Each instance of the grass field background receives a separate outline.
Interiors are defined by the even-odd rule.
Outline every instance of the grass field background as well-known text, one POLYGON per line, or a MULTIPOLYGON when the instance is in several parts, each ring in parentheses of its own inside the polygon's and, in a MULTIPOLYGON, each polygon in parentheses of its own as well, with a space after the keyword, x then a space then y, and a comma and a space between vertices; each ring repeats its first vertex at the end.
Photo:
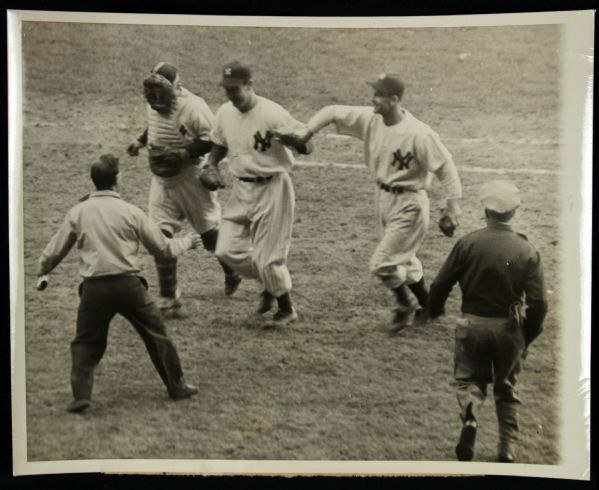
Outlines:
MULTIPOLYGON (((542 251, 551 303, 545 331, 531 349, 521 377, 521 439, 518 455, 521 463, 554 464, 560 462, 560 324, 560 257, 558 176, 560 140, 559 113, 560 29, 556 26, 412 29, 295 29, 36 23, 23 24, 24 114, 23 175, 27 421, 28 461, 108 458, 334 460, 452 460, 460 423, 452 385, 453 319, 459 312, 459 291, 452 293, 446 319, 390 338, 385 332, 394 300, 368 272, 368 260, 376 244, 372 179, 364 168, 360 141, 327 136, 326 130, 315 138, 316 152, 303 160, 357 165, 350 168, 297 166, 293 173, 297 202, 295 227, 289 261, 301 322, 280 331, 263 332, 252 315, 260 289, 258 284, 246 280, 232 299, 224 297, 220 267, 205 251, 192 251, 180 259, 180 282, 192 319, 168 323, 169 331, 179 349, 188 381, 199 386, 200 395, 183 402, 170 401, 134 329, 118 317, 111 326, 108 350, 97 371, 92 410, 84 416, 68 415, 70 358, 69 343, 74 335, 78 284, 77 254, 74 249, 52 276, 49 289, 42 293, 35 292, 36 261, 41 251, 71 206, 91 189, 87 167, 96 156, 109 151, 121 157, 121 196, 146 210, 150 176, 145 157, 126 157, 125 148, 142 131, 145 123, 141 81, 155 63, 166 59, 180 68, 183 85, 203 97, 215 111, 226 99, 217 85, 222 64, 237 58, 254 66, 256 92, 278 102, 304 122, 322 106, 335 103, 369 106, 371 91, 365 82, 384 71, 400 73, 407 83, 404 106, 438 131, 454 156, 464 186, 463 215, 458 237, 484 225, 476 188, 502 167, 521 187, 523 203, 514 224, 542 251)), ((444 238, 433 225, 420 254, 429 284, 456 240, 444 238)), ((492 396, 481 415, 476 460, 493 461, 496 455, 497 432, 492 396)), ((158 291, 152 257, 144 254, 142 264, 154 295, 158 291)), ((431 192, 433 224, 443 202, 435 184, 431 192)), ((219 194, 226 203, 228 188, 219 194)))

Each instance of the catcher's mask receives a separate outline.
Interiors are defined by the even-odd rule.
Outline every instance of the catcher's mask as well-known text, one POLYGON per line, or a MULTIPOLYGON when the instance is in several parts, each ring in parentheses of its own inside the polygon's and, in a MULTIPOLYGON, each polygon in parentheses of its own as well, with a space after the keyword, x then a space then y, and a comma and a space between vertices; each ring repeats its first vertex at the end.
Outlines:
POLYGON ((144 95, 147 102, 153 109, 162 114, 167 114, 171 113, 175 105, 177 94, 177 85, 171 82, 166 78, 158 73, 152 73, 143 81, 144 95))

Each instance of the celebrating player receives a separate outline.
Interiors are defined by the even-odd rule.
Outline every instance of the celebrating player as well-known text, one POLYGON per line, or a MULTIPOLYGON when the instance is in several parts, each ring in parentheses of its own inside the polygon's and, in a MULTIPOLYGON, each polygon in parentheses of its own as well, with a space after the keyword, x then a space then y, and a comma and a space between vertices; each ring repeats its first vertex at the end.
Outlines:
MULTIPOLYGON (((143 83, 147 105, 148 126, 138 140, 130 145, 127 151, 132 156, 137 156, 143 145, 148 147, 150 168, 153 174, 149 198, 149 214, 168 238, 181 229, 182 219, 187 218, 192 226, 201 236, 205 249, 211 252, 215 251, 221 214, 216 192, 211 192, 198 184, 199 166, 202 156, 209 152, 212 146, 209 136, 214 120, 214 116, 205 101, 181 86, 176 68, 167 63, 162 62, 157 64, 143 83)), ((160 289, 160 306, 166 318, 182 318, 188 315, 183 308, 177 283, 177 257, 155 257, 160 289)), ((225 293, 232 296, 242 279, 220 260, 225 276, 225 293)))
MULTIPOLYGON (((295 202, 294 189, 288 172, 294 163, 292 152, 276 137, 275 132, 284 127, 300 126, 285 109, 276 103, 254 93, 252 76, 250 68, 238 62, 231 62, 223 68, 221 84, 229 101, 219 108, 211 138, 214 143, 209 160, 213 167, 204 174, 205 185, 212 189, 222 185, 218 171, 219 162, 227 155, 230 174, 234 177, 231 197, 223 214, 223 219, 216 250, 216 256, 245 277, 257 279, 265 286, 257 313, 265 314, 274 307, 275 298, 279 308, 264 326, 268 328, 284 326, 296 320, 298 316, 290 297, 292 282, 286 263, 291 241, 295 202)), ((302 143, 294 146, 297 152, 305 154, 311 150, 302 143)))
POLYGON ((435 132, 427 125, 418 120, 401 105, 405 85, 396 75, 381 74, 379 78, 370 84, 374 88, 373 107, 367 107, 334 105, 325 107, 312 117, 305 127, 281 136, 287 140, 305 144, 316 133, 329 124, 334 123, 338 132, 364 140, 366 164, 374 176, 377 188, 376 215, 379 234, 381 239, 370 260, 370 269, 386 286, 394 291, 398 304, 394 313, 390 333, 397 333, 413 322, 415 307, 411 302, 405 286, 409 287, 418 300, 420 307, 419 311, 425 316, 428 305, 428 292, 424 284, 422 264, 416 255, 422 243, 429 224, 429 200, 426 189, 429 173, 437 174, 446 193, 447 201, 439 224, 445 234, 451 236, 458 222, 460 212, 458 201, 461 197, 461 184, 452 157, 435 132))
POLYGON ((457 384, 457 394, 463 425, 455 453, 460 461, 473 460, 477 425, 476 414, 486 397, 487 385, 492 381, 499 428, 498 462, 512 463, 515 459, 514 446, 518 431, 518 399, 516 387, 520 370, 520 359, 532 341, 540 334, 547 309, 547 305, 540 254, 528 241, 524 235, 514 232, 508 223, 513 217, 520 202, 518 191, 514 185, 505 181, 491 181, 483 186, 481 196, 485 209, 487 227, 464 236, 457 242, 431 286, 430 295, 430 317, 434 318, 443 314, 445 301, 455 283, 459 282, 462 293, 462 315, 455 330, 455 376, 457 384))
POLYGON ((72 362, 71 385, 74 399, 67 409, 71 412, 84 412, 91 404, 94 370, 101 360, 106 348, 109 323, 118 312, 131 322, 142 338, 152 361, 172 399, 188 398, 196 393, 198 389, 185 382, 176 348, 168 336, 159 310, 146 291, 147 283, 139 274, 136 255, 141 242, 155 256, 175 256, 199 245, 201 238, 195 235, 172 239, 165 238, 158 227, 138 208, 122 200, 117 192, 118 159, 110 155, 104 155, 91 166, 91 178, 97 189, 69 211, 59 229, 45 248, 39 260, 38 290, 47 287, 47 276, 62 260, 76 243, 80 252, 80 273, 83 278, 80 288, 80 302, 77 316, 76 335, 71 345, 72 362))

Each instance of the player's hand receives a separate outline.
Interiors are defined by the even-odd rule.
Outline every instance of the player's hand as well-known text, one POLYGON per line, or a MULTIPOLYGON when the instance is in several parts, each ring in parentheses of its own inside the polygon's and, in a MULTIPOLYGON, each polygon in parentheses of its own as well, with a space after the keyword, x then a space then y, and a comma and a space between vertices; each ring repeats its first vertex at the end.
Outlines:
POLYGON ((192 232, 187 235, 191 240, 191 249, 195 249, 199 247, 203 243, 200 235, 197 234, 192 232))
POLYGON ((42 291, 46 289, 48 285, 49 281, 49 276, 46 274, 40 274, 42 275, 38 275, 38 279, 37 281, 36 288, 38 291, 42 291))
POLYGON ((457 199, 447 199, 446 207, 441 210, 441 216, 439 222, 439 227, 445 236, 452 237, 455 230, 460 224, 459 219, 461 212, 457 199))
POLYGON ((139 155, 139 151, 143 146, 140 142, 136 141, 128 146, 127 148, 127 152, 130 156, 134 157, 139 155))
POLYGON ((221 188, 224 188, 225 186, 222 176, 220 173, 219 169, 211 164, 210 164, 203 167, 200 172, 199 177, 199 181, 201 185, 210 191, 215 191, 221 188))

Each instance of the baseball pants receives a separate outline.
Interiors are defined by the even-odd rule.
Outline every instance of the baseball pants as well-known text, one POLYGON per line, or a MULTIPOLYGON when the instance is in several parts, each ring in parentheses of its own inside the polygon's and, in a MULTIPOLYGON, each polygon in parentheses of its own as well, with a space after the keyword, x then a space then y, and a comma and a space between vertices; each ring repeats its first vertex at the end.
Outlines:
POLYGON ((377 188, 376 197, 376 210, 377 230, 381 239, 370 260, 370 269, 388 288, 395 289, 405 283, 410 284, 418 282, 423 276, 422 262, 415 256, 423 241, 429 225, 429 200, 426 191, 409 191, 398 194, 387 192, 377 188))
POLYGON ((278 297, 290 291, 292 286, 291 278, 286 263, 291 241, 295 202, 295 195, 290 176, 285 172, 273 176, 272 180, 265 182, 245 182, 235 179, 233 185, 231 197, 224 211, 215 254, 218 258, 228 264, 231 268, 245 277, 259 280, 274 297, 278 297))
POLYGON ((94 370, 101 360, 107 346, 107 337, 110 322, 118 312, 129 321, 140 335, 154 365, 166 387, 170 396, 177 396, 184 382, 179 356, 173 343, 167 334, 160 311, 150 297, 140 277, 134 276, 108 276, 84 280, 80 287, 80 301, 77 318, 76 335, 71 344, 72 363, 71 378, 72 391, 75 400, 90 400, 92 394, 94 370))
MULTIPOLYGON (((182 169, 181 173, 171 178, 164 178, 153 176, 149 196, 149 216, 167 236, 172 237, 182 228, 182 223, 184 219, 188 220, 196 232, 204 236, 209 233, 218 231, 221 215, 221 209, 217 199, 217 192, 210 192, 198 183, 200 168, 195 165, 188 165, 182 169)), ((160 287, 159 307, 166 308, 174 305, 180 295, 177 278, 177 257, 155 257, 157 271, 160 287)))
POLYGON ((520 359, 525 346, 523 331, 504 318, 488 318, 464 314, 455 329, 454 373, 457 390, 457 397, 463 420, 468 405, 471 404, 474 416, 487 397, 487 384, 492 383, 499 429, 500 443, 512 443, 516 441, 519 428, 518 423, 518 407, 520 403, 516 389, 520 367, 520 359))
POLYGON ((217 192, 210 192, 198 183, 200 168, 195 165, 187 165, 180 174, 172 178, 161 178, 153 175, 149 195, 149 216, 160 228, 169 232, 173 235, 182 229, 182 220, 187 219, 198 235, 219 227, 221 216, 221 209, 217 199, 217 192))

